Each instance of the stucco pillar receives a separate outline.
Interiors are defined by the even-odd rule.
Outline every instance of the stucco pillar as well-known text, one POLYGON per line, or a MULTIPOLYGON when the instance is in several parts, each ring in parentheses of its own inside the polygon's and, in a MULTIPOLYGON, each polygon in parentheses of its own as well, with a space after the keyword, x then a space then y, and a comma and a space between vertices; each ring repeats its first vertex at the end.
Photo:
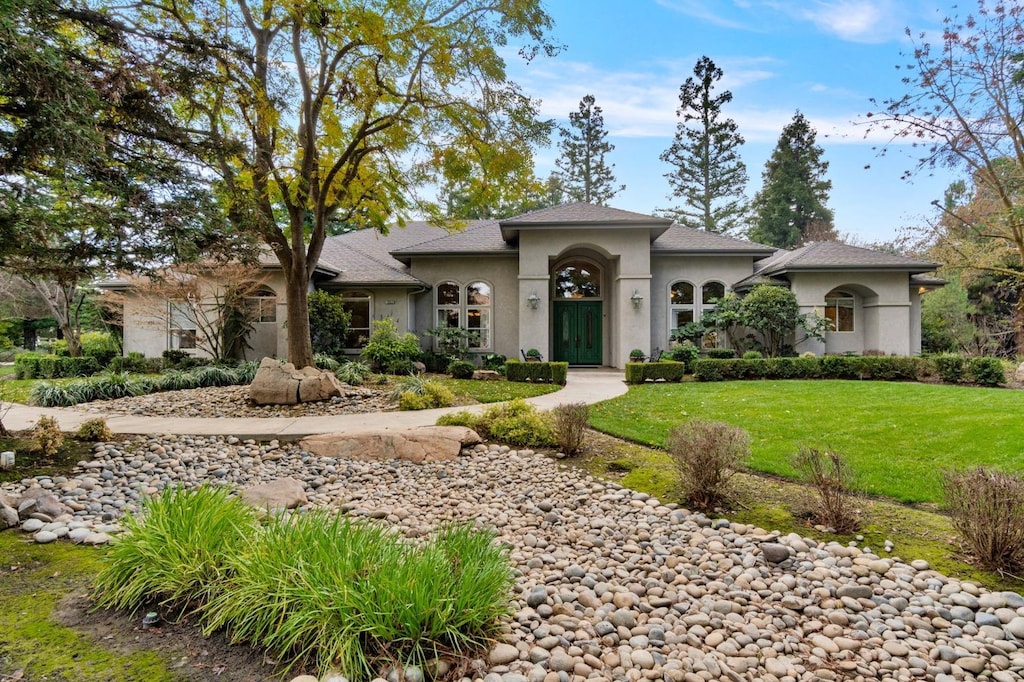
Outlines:
POLYGON ((618 313, 613 336, 613 347, 611 356, 614 366, 623 367, 628 360, 631 349, 638 348, 648 355, 651 351, 651 274, 621 275, 616 282, 616 290, 615 303, 618 313))
MULTIPOLYGON (((546 360, 551 359, 551 346, 549 336, 550 303, 549 286, 550 277, 546 275, 520 275, 518 291, 518 345, 522 352, 534 347, 541 352, 546 360), (536 308, 532 307, 535 302, 536 308)), ((516 353, 516 359, 522 359, 521 353, 516 353)))

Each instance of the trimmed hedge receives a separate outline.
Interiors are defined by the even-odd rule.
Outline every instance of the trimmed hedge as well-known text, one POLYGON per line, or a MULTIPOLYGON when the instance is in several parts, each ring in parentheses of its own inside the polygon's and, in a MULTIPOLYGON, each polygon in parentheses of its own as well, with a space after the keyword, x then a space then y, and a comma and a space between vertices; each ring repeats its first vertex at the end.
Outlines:
POLYGON ((100 371, 101 367, 94 357, 72 357, 52 355, 21 354, 15 357, 15 363, 16 379, 33 379, 42 378, 47 379, 90 376, 100 371))
POLYGON ((687 363, 670 360, 663 360, 655 363, 626 363, 626 383, 631 384, 640 384, 646 381, 656 381, 660 380, 676 382, 681 381, 686 373, 687 363))
POLYGON ((844 356, 826 356, 821 358, 811 357, 795 357, 721 360, 704 359, 694 362, 694 376, 699 381, 711 381, 765 379, 856 379, 890 381, 915 381, 928 371, 929 365, 927 360, 913 357, 879 356, 851 357, 844 356))
POLYGON ((565 386, 568 368, 568 362, 525 362, 509 359, 505 363, 507 381, 552 383, 565 386))

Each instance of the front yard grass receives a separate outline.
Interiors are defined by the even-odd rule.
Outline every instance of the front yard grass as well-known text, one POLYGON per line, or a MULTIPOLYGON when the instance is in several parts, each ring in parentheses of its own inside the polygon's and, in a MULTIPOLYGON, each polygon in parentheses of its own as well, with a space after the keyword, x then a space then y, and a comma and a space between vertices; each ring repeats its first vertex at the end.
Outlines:
POLYGON ((502 381, 484 381, 480 380, 444 378, 438 377, 438 381, 451 390, 460 404, 464 404, 468 402, 485 403, 505 402, 519 398, 530 398, 554 392, 563 388, 555 384, 502 381))
POLYGON ((709 383, 653 384, 631 387, 626 395, 592 406, 591 425, 601 431, 642 444, 662 447, 669 428, 695 417, 720 420, 747 429, 752 439, 751 469, 788 478, 796 476, 789 459, 803 445, 841 452, 853 469, 859 491, 904 502, 941 502, 941 471, 983 465, 1015 472, 1024 472, 1024 391, 912 383, 841 381, 789 381, 744 381, 709 383))

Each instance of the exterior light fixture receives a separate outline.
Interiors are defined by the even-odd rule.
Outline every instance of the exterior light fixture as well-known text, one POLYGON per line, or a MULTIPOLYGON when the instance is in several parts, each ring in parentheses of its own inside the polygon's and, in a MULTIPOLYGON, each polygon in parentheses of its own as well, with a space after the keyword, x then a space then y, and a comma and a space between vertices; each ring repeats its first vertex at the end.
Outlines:
POLYGON ((532 292, 526 299, 527 305, 532 309, 537 309, 541 299, 536 292, 532 292))
POLYGON ((634 308, 638 310, 640 309, 644 300, 638 289, 634 289, 634 291, 630 299, 634 308))

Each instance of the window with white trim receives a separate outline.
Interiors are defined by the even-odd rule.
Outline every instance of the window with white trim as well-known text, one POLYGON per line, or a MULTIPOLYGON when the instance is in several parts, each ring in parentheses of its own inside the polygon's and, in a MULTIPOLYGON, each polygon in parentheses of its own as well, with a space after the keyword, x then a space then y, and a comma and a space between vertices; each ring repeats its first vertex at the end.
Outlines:
POLYGON ((168 349, 197 349, 197 324, 191 306, 188 301, 168 301, 168 349))
POLYGON ((854 319, 855 299, 852 293, 844 290, 834 289, 825 295, 825 316, 830 322, 831 332, 851 332, 855 331, 854 319))
POLYGON ((262 288, 254 293, 246 297, 246 304, 251 312, 253 322, 270 323, 277 321, 277 297, 275 292, 268 288, 262 288))
POLYGON ((370 293, 361 291, 346 291, 341 294, 342 307, 350 316, 345 338, 345 347, 353 349, 362 348, 366 345, 371 331, 371 308, 372 298, 370 293))
POLYGON ((470 340, 470 348, 486 349, 491 347, 491 323, 492 293, 490 284, 482 281, 475 281, 466 286, 466 328, 471 332, 475 332, 477 338, 470 340))
POLYGON ((686 281, 679 281, 672 284, 670 288, 670 304, 669 327, 670 331, 682 327, 691 322, 695 321, 696 310, 693 284, 686 281))
POLYGON ((462 328, 475 333, 477 338, 470 341, 470 348, 485 350, 492 347, 492 312, 493 302, 492 285, 483 281, 474 281, 463 287, 454 282, 448 281, 437 285, 435 289, 435 303, 436 307, 435 318, 437 327, 462 328))

